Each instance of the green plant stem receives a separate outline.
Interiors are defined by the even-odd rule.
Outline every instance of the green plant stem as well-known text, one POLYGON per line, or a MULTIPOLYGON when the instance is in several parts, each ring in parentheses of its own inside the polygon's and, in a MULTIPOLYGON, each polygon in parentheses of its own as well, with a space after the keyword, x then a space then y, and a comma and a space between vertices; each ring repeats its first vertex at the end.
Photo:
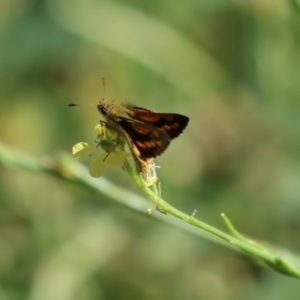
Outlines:
MULTIPOLYGON (((231 234, 228 234, 195 218, 194 214, 188 215, 177 209, 159 197, 158 193, 147 186, 142 177, 134 171, 128 162, 124 168, 133 180, 141 189, 148 199, 150 200, 165 213, 173 216, 184 221, 183 223, 169 217, 163 214, 152 214, 152 216, 186 231, 197 235, 209 240, 243 252, 257 260, 261 261, 276 271, 291 277, 300 278, 300 270, 296 268, 293 264, 282 257, 273 253, 264 246, 255 242, 247 238, 238 232, 227 217, 222 213, 223 222, 231 234), (194 226, 184 226, 184 222, 194 226), (203 231, 195 230, 196 227, 203 231)), ((55 158, 37 158, 6 146, 0 142, 0 160, 4 164, 13 168, 45 173, 79 184, 103 194, 118 203, 126 207, 144 214, 144 216, 147 212, 148 202, 144 199, 135 194, 116 186, 104 178, 98 179, 91 178, 85 168, 68 156, 64 155, 60 155, 55 158)), ((299 265, 300 259, 287 251, 273 246, 267 247, 278 253, 289 253, 290 257, 295 265, 299 265)))
POLYGON ((229 219, 223 214, 221 215, 227 227, 232 234, 232 235, 227 234, 214 227, 207 224, 197 219, 192 215, 188 215, 180 211, 156 195, 145 183, 142 177, 137 175, 135 171, 133 171, 130 165, 126 163, 126 169, 131 177, 142 190, 147 197, 166 213, 170 214, 184 221, 185 222, 202 229, 212 234, 233 245, 254 258, 263 262, 275 270, 286 275, 297 278, 300 278, 300 270, 295 267, 280 257, 272 253, 265 248, 240 234, 233 226, 229 219))

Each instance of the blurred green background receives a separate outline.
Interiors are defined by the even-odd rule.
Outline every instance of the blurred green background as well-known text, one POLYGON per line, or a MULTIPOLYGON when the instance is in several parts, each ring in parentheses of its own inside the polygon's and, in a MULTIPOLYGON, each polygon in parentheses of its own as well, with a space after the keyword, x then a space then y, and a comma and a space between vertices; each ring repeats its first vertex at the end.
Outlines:
MULTIPOLYGON (((0 0, 0 139, 6 144, 37 156, 52 155, 62 151, 71 153, 72 146, 79 141, 94 142, 93 128, 100 118, 95 107, 69 109, 67 103, 96 103, 105 96, 100 78, 105 77, 108 97, 118 101, 126 101, 161 112, 178 112, 191 117, 188 128, 157 161, 159 178, 162 185, 162 197, 189 215, 197 208, 197 218, 223 229, 219 213, 225 212, 240 231, 256 239, 276 244, 300 255, 300 35, 300 14, 298 1, 276 0, 191 0, 187 1, 157 0, 152 1, 16 0, 0 0)), ((30 173, 7 169, 0 164, 0 299, 60 299, 234 299, 299 299, 300 285, 298 280, 282 276, 235 252, 198 238, 120 207, 95 193, 40 173, 30 173)), ((122 170, 111 170, 105 175, 118 185, 140 193, 122 170)))

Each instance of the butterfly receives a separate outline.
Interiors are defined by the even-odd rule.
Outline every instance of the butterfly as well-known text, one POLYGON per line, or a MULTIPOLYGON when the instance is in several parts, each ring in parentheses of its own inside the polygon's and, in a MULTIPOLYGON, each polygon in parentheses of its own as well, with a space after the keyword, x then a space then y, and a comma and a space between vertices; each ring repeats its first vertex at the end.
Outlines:
POLYGON ((108 129, 117 133, 118 139, 125 140, 130 149, 136 164, 138 171, 144 174, 147 174, 149 166, 153 159, 162 154, 168 147, 171 141, 181 134, 188 124, 189 118, 181 114, 169 113, 159 113, 140 107, 117 103, 107 99, 102 99, 97 106, 98 110, 103 116, 105 120, 105 125, 108 129))
MULTIPOLYGON (((129 147, 136 164, 138 171, 144 175, 147 175, 149 171, 149 167, 154 159, 163 153, 168 147, 171 141, 180 135, 184 130, 188 124, 189 118, 183 115, 174 113, 158 113, 145 108, 140 107, 127 104, 123 104, 104 98, 97 104, 97 108, 106 122, 100 121, 108 130, 117 133, 117 140, 116 145, 120 142, 126 142, 129 147)), ((69 106, 79 106, 76 104, 69 104, 69 106)), ((103 78, 103 85, 105 90, 105 81, 103 78)))

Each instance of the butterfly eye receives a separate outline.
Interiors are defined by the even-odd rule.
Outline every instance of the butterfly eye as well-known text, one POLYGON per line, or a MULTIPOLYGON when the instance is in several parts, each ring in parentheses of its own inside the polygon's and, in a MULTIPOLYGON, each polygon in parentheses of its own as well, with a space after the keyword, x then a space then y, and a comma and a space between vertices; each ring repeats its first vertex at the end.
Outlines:
POLYGON ((102 105, 98 105, 98 108, 99 112, 103 114, 103 115, 107 115, 108 113, 107 108, 106 107, 102 105))

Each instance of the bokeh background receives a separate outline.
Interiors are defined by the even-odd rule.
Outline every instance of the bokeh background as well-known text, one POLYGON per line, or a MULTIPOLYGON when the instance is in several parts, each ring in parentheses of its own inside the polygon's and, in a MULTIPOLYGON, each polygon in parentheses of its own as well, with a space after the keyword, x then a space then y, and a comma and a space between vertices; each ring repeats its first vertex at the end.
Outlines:
MULTIPOLYGON (((72 146, 79 141, 94 142, 93 126, 100 120, 96 107, 68 108, 67 103, 96 103, 105 96, 100 78, 105 77, 108 97, 114 100, 128 102, 162 112, 177 112, 190 116, 190 124, 185 132, 157 162, 163 198, 185 212, 190 213, 197 209, 197 218, 223 229, 220 213, 225 212, 240 231, 256 239, 276 244, 300 256, 300 7, 298 1, 278 0, 194 0, 184 1, 162 0, 147 1, 21 0, 0 0, 0 136, 3 143, 36 156, 51 156, 63 151, 71 153, 72 146)), ((41 173, 20 172, 0 166, 0 299, 60 299, 229 299, 299 299, 300 285, 298 280, 282 276, 235 252, 123 208, 92 192, 41 173)), ((118 185, 140 193, 122 170, 111 170, 105 175, 118 185)))

